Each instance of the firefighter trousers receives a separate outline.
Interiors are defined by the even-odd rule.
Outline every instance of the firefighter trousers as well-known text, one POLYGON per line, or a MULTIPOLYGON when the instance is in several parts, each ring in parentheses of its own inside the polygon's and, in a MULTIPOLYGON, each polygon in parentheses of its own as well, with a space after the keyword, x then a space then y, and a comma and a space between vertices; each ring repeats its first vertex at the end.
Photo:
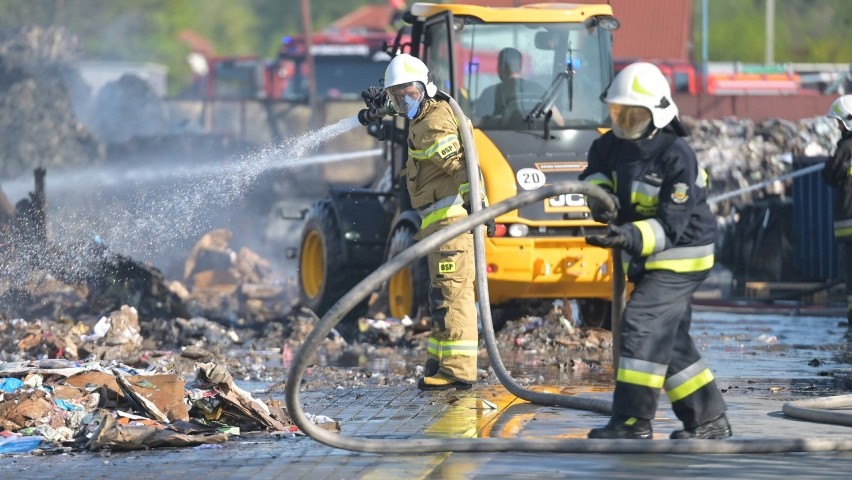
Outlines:
POLYGON ((432 328, 428 342, 427 365, 427 375, 437 367, 437 372, 460 381, 471 383, 475 382, 477 375, 478 336, 475 291, 475 275, 473 245, 473 235, 468 232, 452 239, 428 255, 428 263, 430 278, 429 302, 432 328))
POLYGON ((620 356, 613 405, 613 414, 652 420, 657 409, 661 388, 665 389, 675 413, 688 430, 715 419, 725 412, 726 407, 712 374, 704 363, 689 334, 692 312, 690 303, 692 294, 708 276, 709 272, 679 273, 663 270, 652 270, 645 273, 635 286, 622 315, 620 356))

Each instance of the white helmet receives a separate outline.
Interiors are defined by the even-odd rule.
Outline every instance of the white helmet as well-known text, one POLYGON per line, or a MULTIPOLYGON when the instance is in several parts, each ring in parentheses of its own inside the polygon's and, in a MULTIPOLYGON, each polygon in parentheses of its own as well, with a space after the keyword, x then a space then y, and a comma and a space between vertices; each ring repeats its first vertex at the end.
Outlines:
POLYGON ((852 95, 843 95, 835 100, 832 104, 826 116, 830 118, 835 118, 841 121, 845 127, 847 131, 852 131, 852 95))
POLYGON ((391 60, 386 69, 384 80, 384 89, 413 82, 421 82, 424 87, 428 97, 434 97, 437 91, 437 87, 428 80, 428 68, 420 59, 404 53, 396 56, 391 60))
POLYGON ((651 112, 653 123, 656 128, 662 128, 669 124, 678 114, 678 109, 672 99, 670 86, 667 80, 658 67, 650 63, 638 62, 629 65, 617 74, 601 98, 606 102, 619 104, 645 107, 651 112))

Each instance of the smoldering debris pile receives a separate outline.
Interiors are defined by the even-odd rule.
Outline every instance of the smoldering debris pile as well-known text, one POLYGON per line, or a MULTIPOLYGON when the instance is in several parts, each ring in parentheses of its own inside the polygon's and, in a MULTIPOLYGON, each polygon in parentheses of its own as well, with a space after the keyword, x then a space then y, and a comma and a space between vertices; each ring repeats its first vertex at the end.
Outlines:
MULTIPOLYGON (((527 316, 508 322, 497 334, 497 340, 502 349, 511 351, 521 356, 520 361, 524 361, 523 356, 527 355, 535 358, 539 365, 555 367, 562 371, 578 375, 602 371, 603 365, 611 360, 612 332, 605 329, 583 326, 575 314, 576 306, 573 302, 553 301, 551 310, 542 316, 527 316)), ((508 357, 509 353, 502 353, 508 357)))
POLYGON ((79 41, 62 28, 24 27, 0 37, 0 131, 5 132, 0 137, 0 178, 10 178, 31 170, 37 166, 75 165, 99 161, 104 158, 104 146, 80 121, 75 113, 70 89, 76 90, 75 94, 88 95, 87 88, 73 65, 80 53, 79 41))
POLYGON ((205 234, 189 253, 185 267, 184 281, 166 279, 159 269, 112 252, 106 246, 94 241, 87 244, 55 246, 46 242, 38 242, 38 253, 31 248, 18 248, 14 242, 0 252, 0 318, 21 318, 102 316, 126 303, 136 306, 145 318, 203 317, 231 326, 262 328, 271 322, 280 321, 292 307, 294 286, 281 281, 273 274, 269 261, 245 247, 231 249, 231 231, 219 229, 205 234))

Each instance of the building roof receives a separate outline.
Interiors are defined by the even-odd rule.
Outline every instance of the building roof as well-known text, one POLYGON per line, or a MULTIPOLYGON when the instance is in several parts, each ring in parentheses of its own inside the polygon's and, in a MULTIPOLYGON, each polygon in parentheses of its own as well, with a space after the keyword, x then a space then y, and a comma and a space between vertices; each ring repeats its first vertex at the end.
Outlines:
MULTIPOLYGON (((613 54, 615 58, 682 60, 690 61, 692 57, 692 0, 611 0, 614 15, 621 23, 620 29, 614 32, 613 41, 613 54)), ((583 1, 579 3, 591 3, 583 1)))

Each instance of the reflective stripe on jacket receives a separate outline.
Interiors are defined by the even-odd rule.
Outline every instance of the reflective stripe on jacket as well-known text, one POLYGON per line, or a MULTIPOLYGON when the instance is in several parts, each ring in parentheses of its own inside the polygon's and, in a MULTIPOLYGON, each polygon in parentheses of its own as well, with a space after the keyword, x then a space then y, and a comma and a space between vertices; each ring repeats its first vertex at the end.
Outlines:
POLYGON ((468 213, 463 206, 463 198, 461 194, 454 195, 442 198, 428 206, 417 211, 422 220, 421 223, 421 230, 425 229, 430 225, 438 221, 449 218, 464 216, 468 213))
POLYGON ((407 186, 413 208, 419 210, 429 207, 437 201, 458 195, 460 186, 468 182, 467 166, 459 137, 458 124, 448 103, 437 99, 427 99, 422 105, 420 114, 409 123, 408 148, 408 158, 405 171, 407 186))

